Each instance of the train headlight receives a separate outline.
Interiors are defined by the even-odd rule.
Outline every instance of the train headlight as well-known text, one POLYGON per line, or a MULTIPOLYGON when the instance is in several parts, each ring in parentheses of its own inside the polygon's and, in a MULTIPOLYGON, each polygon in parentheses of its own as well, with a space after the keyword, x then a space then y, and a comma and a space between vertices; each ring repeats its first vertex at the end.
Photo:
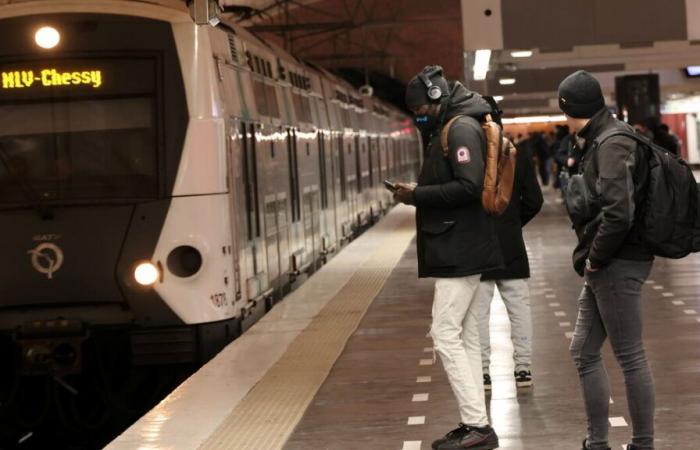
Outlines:
POLYGON ((59 44, 61 38, 60 33, 56 29, 52 27, 47 26, 39 29, 35 34, 35 41, 37 45, 45 49, 51 49, 55 47, 59 44))
POLYGON ((134 277, 136 281, 140 284, 144 286, 149 286, 154 284, 158 280, 160 276, 160 272, 156 265, 149 262, 143 262, 136 267, 134 271, 134 277))

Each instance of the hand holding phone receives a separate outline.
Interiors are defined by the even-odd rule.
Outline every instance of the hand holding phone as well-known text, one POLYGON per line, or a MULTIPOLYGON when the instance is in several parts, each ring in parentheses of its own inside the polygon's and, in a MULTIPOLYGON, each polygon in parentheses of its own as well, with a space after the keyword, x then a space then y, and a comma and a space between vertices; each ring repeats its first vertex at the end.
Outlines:
POLYGON ((390 181, 385 179, 383 182, 386 188, 391 191, 396 191, 397 187, 396 184, 390 181))

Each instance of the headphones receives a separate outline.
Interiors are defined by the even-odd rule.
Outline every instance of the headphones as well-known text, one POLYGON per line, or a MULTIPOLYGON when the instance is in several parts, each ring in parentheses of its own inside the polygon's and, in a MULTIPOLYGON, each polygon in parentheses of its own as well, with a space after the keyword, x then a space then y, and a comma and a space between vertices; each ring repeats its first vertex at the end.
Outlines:
POLYGON ((443 92, 440 86, 433 84, 430 78, 433 76, 438 75, 442 77, 443 73, 443 68, 437 65, 435 66, 426 66, 420 74, 418 74, 418 78, 423 82, 427 89, 427 96, 431 101, 436 102, 442 98, 447 93, 443 93, 443 92))

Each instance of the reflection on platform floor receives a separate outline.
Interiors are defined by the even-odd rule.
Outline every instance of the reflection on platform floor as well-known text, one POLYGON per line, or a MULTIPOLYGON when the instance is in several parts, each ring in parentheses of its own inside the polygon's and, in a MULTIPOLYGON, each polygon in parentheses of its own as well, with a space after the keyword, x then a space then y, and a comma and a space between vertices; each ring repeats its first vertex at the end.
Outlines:
MULTIPOLYGON (((284 450, 429 449, 432 441, 454 427, 458 421, 457 407, 439 361, 433 363, 432 342, 426 335, 429 329, 433 281, 417 280, 415 248, 412 244, 394 270, 286 445, 284 450)), ((493 423, 499 435, 502 449, 523 450, 565 448, 576 449, 585 435, 586 423, 577 375, 568 348, 576 317, 576 301, 583 282, 572 270, 570 256, 575 238, 555 194, 548 192, 544 210, 525 231, 534 276, 530 281, 534 330, 533 388, 515 390, 508 321, 502 302, 495 300, 491 322, 493 356, 492 361, 493 393, 487 398, 493 423)), ((700 303, 700 254, 678 261, 658 260, 643 293, 646 347, 656 380, 657 396, 657 449, 696 449, 700 419, 700 303)), ((630 439, 631 429, 621 372, 606 343, 605 360, 611 380, 611 448, 618 449, 630 439)))

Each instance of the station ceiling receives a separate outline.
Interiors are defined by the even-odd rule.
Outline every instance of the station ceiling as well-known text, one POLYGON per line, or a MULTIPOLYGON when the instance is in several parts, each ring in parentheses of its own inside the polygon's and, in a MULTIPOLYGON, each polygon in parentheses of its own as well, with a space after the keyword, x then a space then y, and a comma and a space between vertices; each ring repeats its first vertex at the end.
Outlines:
POLYGON ((674 98, 700 94, 700 81, 685 77, 681 69, 690 65, 700 65, 700 1, 691 0, 521 0, 351 0, 225 0, 227 4, 247 5, 261 12, 241 22, 268 39, 274 39, 297 56, 327 68, 352 68, 379 72, 405 82, 425 65, 437 63, 444 67, 449 78, 460 79, 479 91, 502 96, 504 109, 511 114, 536 114, 557 112, 556 89, 562 78, 581 67, 591 71, 601 80, 605 93, 613 104, 615 76, 653 72, 660 74, 662 98, 674 98), (489 72, 485 81, 473 81, 474 52, 479 49, 492 49, 489 72), (532 50, 530 58, 513 58, 510 53, 515 50, 532 50), (515 85, 503 86, 499 82, 503 78, 516 78, 515 85))

